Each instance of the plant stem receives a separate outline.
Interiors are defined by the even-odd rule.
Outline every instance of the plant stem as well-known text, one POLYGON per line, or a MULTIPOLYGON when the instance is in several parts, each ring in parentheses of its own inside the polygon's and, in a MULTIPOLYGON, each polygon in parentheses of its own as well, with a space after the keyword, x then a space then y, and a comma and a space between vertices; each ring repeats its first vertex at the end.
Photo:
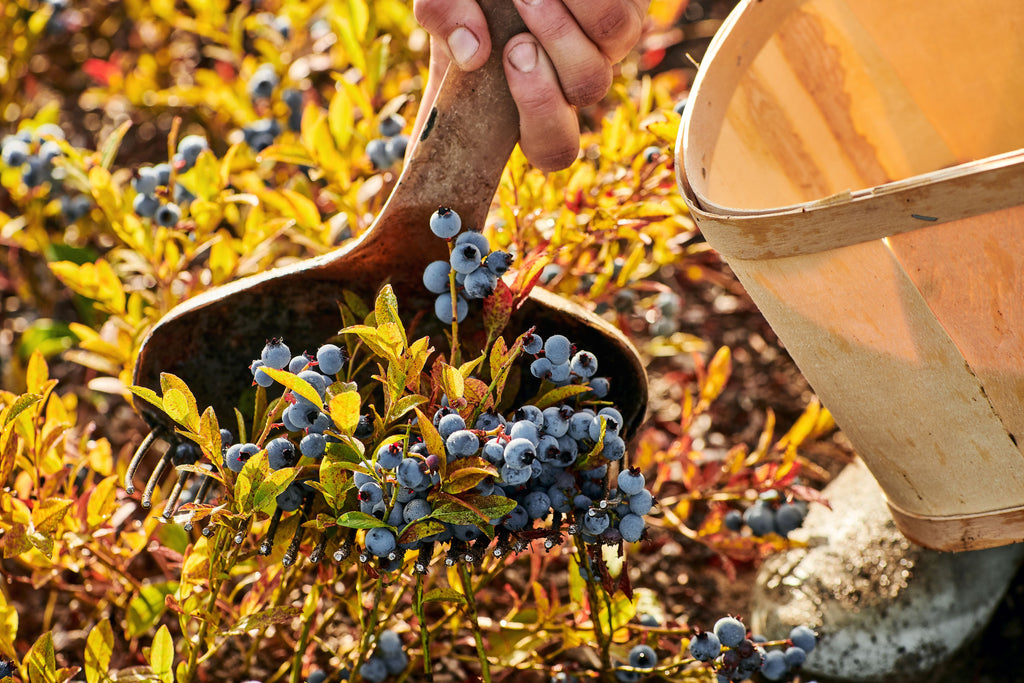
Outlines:
MULTIPOLYGON (((217 608, 216 604, 227 575, 237 556, 238 546, 229 540, 234 535, 230 530, 220 527, 217 532, 213 557, 225 557, 223 570, 211 572, 216 578, 210 588, 210 595, 206 610, 207 615, 213 614, 217 608), (225 554, 224 547, 225 541, 229 542, 229 548, 225 554)), ((208 618, 203 618, 201 622, 195 643, 190 643, 188 660, 182 683, 192 683, 195 679, 197 672, 199 652, 207 638, 210 622, 208 618)))
POLYGON ((421 647, 423 652, 423 671, 425 680, 432 680, 432 669, 429 646, 430 642, 430 634, 428 629, 425 624, 425 613, 423 605, 423 575, 417 572, 413 604, 414 610, 419 623, 421 647))
POLYGON ((484 683, 491 683, 490 669, 479 625, 476 601, 471 579, 467 565, 459 562, 459 572, 464 594, 466 599, 477 652, 481 668, 481 678, 484 683))
MULTIPOLYGON (((367 658, 366 656, 371 637, 375 635, 378 621, 378 610, 372 607, 368 610, 369 616, 367 620, 363 625, 363 630, 357 655, 356 661, 353 667, 353 681, 362 680, 359 673, 362 665, 367 658)), ((383 576, 379 575, 375 582, 373 606, 381 605, 383 594, 383 576)), ((361 590, 357 592, 361 595, 361 590)))
POLYGON ((302 658, 307 646, 310 632, 313 622, 322 587, 318 582, 314 582, 303 608, 303 624, 293 661, 290 683, 300 683, 301 678, 302 658))
MULTIPOLYGON (((576 548, 586 569, 587 577, 585 582, 590 604, 590 616, 593 626, 596 640, 599 648, 603 672, 610 676, 612 669, 610 650, 611 636, 604 633, 600 620, 600 612, 602 606, 598 590, 598 578, 594 574, 592 564, 585 543, 577 536, 575 540, 576 548)), ((609 624, 612 623, 610 612, 609 614, 609 624)))

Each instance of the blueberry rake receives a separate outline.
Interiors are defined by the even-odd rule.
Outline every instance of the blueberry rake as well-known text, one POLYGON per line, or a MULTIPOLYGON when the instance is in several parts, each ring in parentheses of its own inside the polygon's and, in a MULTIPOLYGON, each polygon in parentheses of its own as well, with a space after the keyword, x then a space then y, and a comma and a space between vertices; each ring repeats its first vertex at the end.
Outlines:
MULTIPOLYGON (((493 48, 487 65, 471 73, 450 69, 434 102, 433 110, 394 190, 373 225, 354 242, 331 253, 215 288, 176 307, 151 330, 141 347, 134 374, 135 384, 158 390, 162 371, 172 373, 187 382, 200 406, 212 406, 222 423, 232 416, 239 399, 238 389, 252 382, 243 360, 250 357, 253 347, 285 330, 292 349, 315 348, 339 329, 336 302, 345 288, 371 301, 382 284, 389 283, 407 311, 432 310, 434 296, 424 289, 420 274, 431 261, 448 258, 447 246, 429 232, 429 216, 440 206, 452 207, 467 225, 482 227, 505 165, 518 139, 518 115, 503 74, 502 48, 509 38, 526 29, 509 0, 482 1, 492 33, 493 48)), ((647 400, 646 371, 635 349, 619 331, 584 308, 536 287, 509 323, 511 329, 537 328, 540 333, 560 332, 599 356, 612 384, 609 399, 623 407, 624 434, 633 434, 644 413, 647 400)), ((133 457, 125 477, 125 487, 131 494, 136 471, 157 438, 174 439, 173 422, 155 407, 139 402, 137 406, 152 430, 133 457)), ((146 484, 141 503, 147 508, 162 476, 173 467, 173 456, 163 455, 146 484)), ((177 507, 173 495, 185 489, 187 477, 179 477, 164 508, 168 519, 177 507)))

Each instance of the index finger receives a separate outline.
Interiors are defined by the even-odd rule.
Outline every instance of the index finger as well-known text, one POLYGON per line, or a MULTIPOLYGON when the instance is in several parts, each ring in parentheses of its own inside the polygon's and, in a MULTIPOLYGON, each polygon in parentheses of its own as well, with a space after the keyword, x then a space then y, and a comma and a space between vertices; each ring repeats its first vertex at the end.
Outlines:
POLYGON ((483 12, 476 0, 415 0, 413 6, 414 15, 423 28, 435 39, 432 43, 443 47, 453 61, 463 70, 470 71, 478 68, 485 63, 491 49, 491 43, 487 23, 483 12))

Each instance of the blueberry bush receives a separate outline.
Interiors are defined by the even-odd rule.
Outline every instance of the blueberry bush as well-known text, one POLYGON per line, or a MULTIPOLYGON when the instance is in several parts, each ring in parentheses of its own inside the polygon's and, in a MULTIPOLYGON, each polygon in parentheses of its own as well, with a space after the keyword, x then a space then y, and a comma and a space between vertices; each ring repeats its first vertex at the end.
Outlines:
POLYGON ((688 322, 696 289, 729 289, 727 276, 699 237, 676 190, 671 147, 685 101, 686 72, 649 68, 684 15, 686 1, 655 0, 642 46, 621 66, 607 99, 581 112, 584 129, 581 157, 568 170, 543 175, 516 150, 503 174, 486 226, 464 226, 456 212, 440 206, 428 226, 451 256, 426 267, 422 286, 435 301, 431 326, 382 282, 373 300, 338 291, 338 325, 313 349, 289 348, 289 329, 249 342, 247 356, 224 360, 252 371, 233 415, 216 415, 180 378, 165 372, 158 390, 132 384, 134 363, 144 336, 173 307, 218 285, 335 249, 364 233, 398 180, 426 71, 427 39, 404 0, 323 0, 256 3, 16 0, 4 4, 0 33, 0 295, 2 299, 0 425, 0 680, 59 681, 622 680, 784 680, 796 676, 816 637, 806 627, 770 643, 748 631, 741 618, 682 599, 645 570, 663 557, 733 579, 767 554, 788 548, 825 474, 806 454, 833 430, 829 413, 807 398, 778 437, 775 413, 765 409, 752 445, 729 426, 716 429, 736 362, 730 346, 716 347, 688 322), (601 358, 579 340, 509 324, 510 316, 535 285, 560 293, 615 325, 634 342, 662 387, 644 424, 628 424, 611 397, 601 358), (156 410, 175 426, 154 438, 139 413, 156 410), (466 321, 487 330, 483 336, 465 333, 466 321))

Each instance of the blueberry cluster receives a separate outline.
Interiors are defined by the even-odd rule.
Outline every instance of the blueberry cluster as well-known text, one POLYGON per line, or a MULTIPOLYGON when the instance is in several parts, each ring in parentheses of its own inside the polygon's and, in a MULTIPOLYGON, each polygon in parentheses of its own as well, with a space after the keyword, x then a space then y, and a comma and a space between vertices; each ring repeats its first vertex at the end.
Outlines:
POLYGON ((0 655, 0 679, 2 679, 13 676, 17 669, 15 662, 5 656, 0 655))
POLYGON ((797 670, 816 645, 817 637, 813 630, 805 626, 796 626, 790 632, 786 649, 766 650, 762 644, 766 640, 759 636, 749 636, 746 627, 739 619, 730 616, 718 619, 712 631, 698 631, 691 639, 689 645, 690 656, 699 661, 713 663, 719 683, 748 680, 757 672, 764 678, 773 681, 782 680, 797 670))
POLYGON ((394 631, 386 629, 379 634, 374 651, 360 667, 359 673, 362 678, 369 683, 381 683, 390 676, 396 676, 404 672, 409 663, 409 658, 405 650, 400 636, 394 631))
POLYGON ((21 180, 31 190, 49 184, 49 197, 55 199, 59 198, 61 215, 67 225, 74 223, 88 213, 92 206, 91 199, 84 195, 66 193, 64 188, 65 170, 53 162, 64 155, 59 140, 64 140, 65 136, 61 128, 54 124, 44 124, 33 130, 23 130, 16 134, 6 136, 0 144, 0 160, 5 167, 21 170, 21 180))
POLYGON ((773 504, 778 495, 771 491, 771 495, 762 496, 744 511, 730 510, 725 516, 723 522, 727 529, 738 532, 746 526, 754 536, 765 536, 774 533, 786 538, 793 531, 802 526, 807 510, 807 505, 804 501, 783 502, 777 505, 773 504))
POLYGON ((462 222, 458 213, 448 207, 441 207, 430 217, 430 230, 438 237, 448 240, 450 247, 450 256, 447 261, 439 260, 428 264, 423 273, 423 284, 429 292, 438 295, 435 301, 435 313, 442 322, 449 324, 454 320, 460 322, 467 316, 469 308, 468 300, 482 299, 491 295, 497 286, 498 278, 508 271, 513 259, 512 255, 502 250, 491 251, 489 240, 481 233, 474 230, 462 231, 462 222), (453 312, 453 296, 455 303, 453 312))
POLYGON ((177 226, 183 215, 183 206, 187 207, 197 197, 184 186, 179 177, 174 183, 172 200, 167 200, 168 193, 165 188, 171 185, 172 167, 178 173, 183 173, 193 168, 200 154, 210 148, 206 139, 199 135, 187 135, 180 140, 172 162, 140 167, 131 184, 136 193, 133 202, 133 210, 139 217, 152 219, 159 226, 169 228, 177 226))
POLYGON ((372 139, 366 144, 366 153, 375 169, 382 170, 389 168, 404 159, 410 138, 402 133, 406 124, 405 119, 398 114, 390 114, 379 120, 378 129, 381 137, 372 139))
MULTIPOLYGON (((280 80, 274 67, 269 64, 262 64, 253 73, 246 84, 248 94, 258 110, 268 112, 271 101, 280 84, 280 80)), ((271 116, 266 116, 242 127, 242 138, 253 151, 260 152, 273 144, 282 131, 282 124, 271 116)), ((304 96, 298 89, 286 88, 281 91, 280 98, 287 106, 289 111, 286 122, 289 129, 293 131, 300 131, 304 105, 304 96)))

